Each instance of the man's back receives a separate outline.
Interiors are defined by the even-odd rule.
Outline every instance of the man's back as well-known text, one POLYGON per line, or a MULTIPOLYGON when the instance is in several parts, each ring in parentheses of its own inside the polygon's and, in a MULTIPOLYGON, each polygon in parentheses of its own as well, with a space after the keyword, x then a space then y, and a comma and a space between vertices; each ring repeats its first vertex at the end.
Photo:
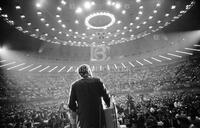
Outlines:
POLYGON ((104 100, 107 105, 109 106, 110 100, 105 88, 99 78, 92 78, 90 77, 88 78, 81 79, 75 82, 72 86, 69 104, 69 108, 74 111, 76 111, 79 117, 80 124, 81 128, 88 128, 90 127, 99 128, 100 123, 101 124, 105 124, 104 118, 102 105, 101 101, 101 97, 103 97, 104 100))

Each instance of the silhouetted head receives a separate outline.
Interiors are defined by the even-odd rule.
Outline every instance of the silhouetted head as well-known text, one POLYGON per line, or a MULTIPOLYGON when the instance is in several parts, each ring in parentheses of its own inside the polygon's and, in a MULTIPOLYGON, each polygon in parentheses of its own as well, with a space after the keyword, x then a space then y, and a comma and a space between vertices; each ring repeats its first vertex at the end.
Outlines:
POLYGON ((78 69, 78 72, 81 77, 83 78, 87 78, 92 76, 92 75, 89 65, 85 64, 81 65, 78 69))

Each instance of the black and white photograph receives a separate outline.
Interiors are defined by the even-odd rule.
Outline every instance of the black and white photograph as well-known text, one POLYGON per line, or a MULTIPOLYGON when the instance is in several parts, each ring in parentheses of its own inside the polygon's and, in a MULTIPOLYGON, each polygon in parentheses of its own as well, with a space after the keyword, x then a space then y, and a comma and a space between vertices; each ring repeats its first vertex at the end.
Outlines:
POLYGON ((0 0, 0 128, 200 128, 200 0, 0 0))

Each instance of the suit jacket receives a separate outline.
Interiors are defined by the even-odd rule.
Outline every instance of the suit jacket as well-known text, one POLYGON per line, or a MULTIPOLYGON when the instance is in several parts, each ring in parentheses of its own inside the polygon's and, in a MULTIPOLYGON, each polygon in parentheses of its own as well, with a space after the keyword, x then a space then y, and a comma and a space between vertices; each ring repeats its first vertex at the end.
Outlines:
POLYGON ((101 98, 102 96, 105 102, 108 107, 110 106, 110 98, 108 94, 106 89, 100 79, 96 78, 83 78, 85 79, 81 79, 72 84, 70 96, 68 105, 70 109, 78 114, 79 126, 82 128, 103 128, 105 125, 105 118, 104 116, 101 98))

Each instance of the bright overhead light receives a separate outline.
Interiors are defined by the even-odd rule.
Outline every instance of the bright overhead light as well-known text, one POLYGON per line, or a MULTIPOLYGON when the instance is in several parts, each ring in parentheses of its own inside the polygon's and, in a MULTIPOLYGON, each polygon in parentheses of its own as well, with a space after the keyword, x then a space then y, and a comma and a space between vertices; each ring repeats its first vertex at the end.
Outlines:
POLYGON ((98 29, 106 29, 114 24, 116 20, 114 15, 110 13, 106 12, 98 12, 94 13, 86 17, 85 22, 85 26, 86 24, 87 28, 98 29), (106 16, 110 18, 111 20, 107 25, 101 26, 94 26, 89 23, 89 21, 93 18, 98 16, 106 16))
POLYGON ((121 4, 120 3, 116 3, 115 6, 116 9, 120 9, 121 8, 121 4))
POLYGON ((157 10, 154 10, 153 13, 157 13, 157 10))
POLYGON ((66 28, 66 25, 64 24, 61 25, 63 26, 61 27, 66 28))
POLYGON ((142 1, 140 0, 136 0, 137 3, 140 3, 142 1))
POLYGON ((41 15, 43 13, 41 12, 37 12, 37 15, 41 15))
POLYGON ((81 9, 83 8, 78 7, 75 12, 79 14, 80 12, 81 14, 83 10, 81 9))
POLYGON ((36 3, 36 7, 39 8, 43 7, 42 6, 41 3, 36 3))
POLYGON ((160 19, 159 21, 158 19, 157 23, 161 23, 160 19))
POLYGON ((84 4, 84 8, 86 9, 90 9, 92 5, 91 4, 89 1, 86 1, 84 4))
POLYGON ((160 3, 157 3, 156 6, 159 7, 160 7, 160 3))
POLYGON ((138 14, 142 15, 144 13, 141 11, 139 11, 138 14))
POLYGON ((143 9, 145 7, 141 6, 140 5, 139 9, 143 9))
POLYGON ((16 9, 21 9, 21 7, 20 6, 16 6, 16 9))
POLYGON ((114 2, 112 2, 111 5, 113 6, 117 3, 114 2))
POLYGON ((40 19, 41 21, 45 21, 45 19, 43 18, 40 19))
POLYGON ((19 16, 23 19, 26 17, 23 15, 19 16))
POLYGON ((75 24, 79 24, 79 21, 77 20, 75 20, 75 24))
POLYGON ((154 16, 149 16, 149 19, 152 19, 153 17, 154 16))
POLYGON ((171 9, 175 9, 176 7, 177 6, 173 5, 172 4, 171 9))
POLYGON ((118 22, 117 20, 117 24, 120 24, 121 23, 120 19, 118 22))
POLYGON ((107 5, 109 5, 109 6, 113 3, 110 1, 111 0, 107 1, 107 5))
POLYGON ((66 5, 66 1, 62 0, 61 3, 62 5, 66 5))
POLYGON ((93 2, 92 0, 91 5, 94 6, 95 4, 94 0, 93 2))
POLYGON ((141 18, 137 17, 136 18, 135 20, 139 20, 141 18))
POLYGON ((122 14, 126 14, 126 10, 124 10, 123 9, 122 14))
POLYGON ((58 12, 59 11, 62 11, 62 8, 61 7, 57 7, 58 12))
POLYGON ((63 21, 61 20, 56 21, 59 23, 60 23, 63 21))
POLYGON ((165 17, 168 17, 169 15, 169 13, 167 13, 166 12, 165 17))
POLYGON ((31 26, 31 23, 27 23, 28 26, 31 26))
POLYGON ((47 24, 45 24, 46 27, 50 27, 49 26, 48 22, 47 24))

